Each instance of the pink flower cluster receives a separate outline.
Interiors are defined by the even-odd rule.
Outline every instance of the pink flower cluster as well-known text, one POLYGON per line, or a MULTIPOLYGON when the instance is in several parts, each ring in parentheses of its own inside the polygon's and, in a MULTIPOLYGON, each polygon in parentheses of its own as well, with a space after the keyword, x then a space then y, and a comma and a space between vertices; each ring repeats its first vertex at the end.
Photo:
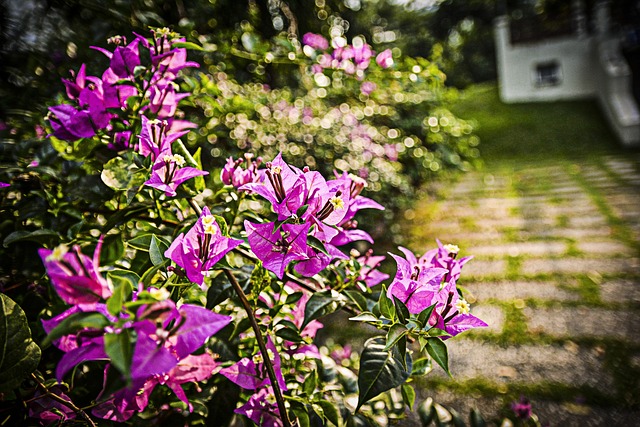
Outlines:
POLYGON ((400 248, 406 258, 391 254, 397 264, 397 273, 387 291, 387 296, 391 298, 395 297, 405 305, 410 313, 418 314, 433 305, 433 310, 428 321, 430 326, 443 330, 452 336, 474 327, 487 327, 486 323, 471 314, 469 304, 459 295, 456 285, 462 266, 472 257, 457 259, 458 247, 454 245, 444 245, 438 240, 438 248, 427 252, 419 259, 410 251, 405 248, 400 248))
POLYGON ((111 120, 117 117, 117 112, 131 108, 129 101, 134 97, 143 97, 138 111, 146 111, 158 118, 168 118, 175 114, 178 102, 189 94, 177 92, 175 81, 179 71, 186 67, 198 66, 197 63, 186 61, 186 49, 172 46, 185 39, 174 39, 168 30, 159 30, 154 32, 152 42, 137 34, 131 43, 127 44, 125 38, 118 35, 108 40, 116 45, 113 51, 98 47, 92 47, 105 54, 109 61, 109 66, 100 77, 87 75, 84 63, 76 74, 72 71, 72 78, 64 81, 68 98, 74 104, 63 104, 50 107, 49 123, 53 130, 52 135, 60 139, 71 141, 94 136, 99 131, 106 130, 113 133, 111 145, 117 149, 129 147, 130 131, 115 131, 111 124, 111 120), (144 64, 148 62, 152 63, 148 69, 144 64))

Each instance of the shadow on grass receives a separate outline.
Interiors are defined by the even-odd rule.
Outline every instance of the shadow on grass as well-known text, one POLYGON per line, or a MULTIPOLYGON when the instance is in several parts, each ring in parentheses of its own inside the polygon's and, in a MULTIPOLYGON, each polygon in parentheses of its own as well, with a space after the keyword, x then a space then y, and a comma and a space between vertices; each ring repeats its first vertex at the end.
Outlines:
POLYGON ((500 101, 496 83, 474 85, 463 92, 459 100, 451 109, 454 113, 462 118, 476 121, 476 133, 481 139, 480 149, 482 158, 488 167, 496 163, 515 161, 538 161, 592 157, 608 154, 621 154, 640 151, 636 148, 631 149, 622 147, 610 129, 595 99, 538 103, 505 104, 500 101))

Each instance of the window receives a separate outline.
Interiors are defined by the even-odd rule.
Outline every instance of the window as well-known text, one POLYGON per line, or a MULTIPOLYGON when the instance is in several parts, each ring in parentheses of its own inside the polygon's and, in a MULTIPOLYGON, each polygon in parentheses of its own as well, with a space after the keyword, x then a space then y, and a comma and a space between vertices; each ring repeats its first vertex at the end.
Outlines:
POLYGON ((561 72, 560 65, 557 61, 548 62, 536 64, 535 73, 535 82, 536 86, 541 87, 556 86, 561 83, 561 72))

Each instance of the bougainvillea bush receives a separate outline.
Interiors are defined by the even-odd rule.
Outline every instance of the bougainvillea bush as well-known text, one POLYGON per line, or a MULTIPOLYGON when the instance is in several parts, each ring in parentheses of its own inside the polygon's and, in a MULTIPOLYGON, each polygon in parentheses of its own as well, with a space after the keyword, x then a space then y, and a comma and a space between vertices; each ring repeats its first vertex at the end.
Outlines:
MULTIPOLYGON (((445 86, 446 76, 428 59, 404 57, 388 48, 376 52, 361 35, 347 41, 344 20, 333 20, 329 28, 330 38, 308 32, 298 40, 279 36, 267 42, 246 23, 237 46, 231 52, 248 59, 257 79, 242 83, 226 70, 226 65, 211 65, 197 73, 197 77, 186 79, 198 115, 191 119, 199 124, 198 131, 189 135, 189 142, 203 147, 203 162, 222 167, 219 157, 224 153, 240 156, 247 151, 258 153, 268 159, 282 152, 297 167, 309 166, 327 175, 337 169, 351 173, 367 180, 369 192, 387 200, 387 219, 414 199, 420 185, 449 170, 468 170, 478 163, 478 139, 473 133, 472 124, 453 115, 446 107, 455 97, 455 91, 445 86), (290 85, 272 87, 263 81, 267 70, 289 76, 290 85)), ((205 61, 212 62, 210 54, 205 52, 205 61)))
MULTIPOLYGON (((187 48, 194 46, 169 30, 159 29, 147 36, 113 37, 108 48, 94 48, 109 61, 102 75, 87 75, 84 65, 63 82, 67 93, 48 109, 46 140, 16 148, 16 165, 8 169, 3 189, 4 280, 1 307, 0 390, 2 394, 2 419, 4 424, 167 425, 229 425, 237 419, 263 426, 382 425, 403 417, 417 406, 412 380, 430 372, 435 365, 448 372, 447 340, 466 330, 487 325, 472 314, 457 285, 463 267, 471 257, 458 257, 459 247, 435 241, 433 249, 421 255, 399 246, 391 255, 396 267, 390 275, 378 269, 386 255, 377 253, 372 236, 357 225, 361 211, 386 209, 381 203, 364 196, 369 181, 343 167, 324 175, 316 170, 317 162, 295 167, 292 148, 254 155, 253 146, 235 134, 243 155, 224 157, 221 169, 203 168, 200 147, 192 151, 185 142, 198 126, 182 117, 180 104, 194 105, 192 97, 181 89, 183 69, 199 66, 187 60, 187 48), (347 313, 350 321, 343 328, 367 327, 371 336, 360 349, 315 340, 323 318, 339 311, 347 313)), ((263 107, 274 113, 296 105, 272 105, 266 93, 263 107)), ((378 57, 388 69, 389 56, 383 52, 378 57)))

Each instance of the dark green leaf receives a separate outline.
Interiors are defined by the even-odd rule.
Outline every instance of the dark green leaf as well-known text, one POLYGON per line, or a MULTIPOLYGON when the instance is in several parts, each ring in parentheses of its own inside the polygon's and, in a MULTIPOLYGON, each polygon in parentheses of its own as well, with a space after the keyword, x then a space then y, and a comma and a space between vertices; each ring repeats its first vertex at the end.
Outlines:
POLYGON ((410 384, 403 384, 401 389, 402 393, 403 400, 411 411, 415 402, 416 393, 412 385, 410 384))
POLYGON ((75 333, 76 332, 85 328, 101 329, 110 324, 110 322, 107 317, 100 313, 96 312, 78 312, 66 318, 55 327, 42 342, 43 347, 48 345, 53 341, 63 336, 75 333))
POLYGON ((310 422, 308 414, 306 409, 304 405, 298 402, 291 401, 291 412, 293 412, 294 416, 297 421, 295 424, 299 427, 310 427, 310 422))
POLYGON ((303 342, 304 341, 302 337, 300 335, 298 331, 289 327, 282 327, 276 331, 276 336, 295 343, 303 342))
POLYGON ((389 330, 386 337, 386 344, 384 348, 385 351, 390 350, 394 346, 404 337, 405 337, 408 332, 407 328, 401 324, 393 324, 389 330))
POLYGON ((368 309, 367 299, 365 298, 361 292, 348 290, 343 292, 349 299, 355 303, 359 310, 363 311, 367 311, 368 309))
POLYGON ((318 403, 322 408, 324 412, 324 415, 328 421, 329 421, 337 427, 340 426, 340 415, 336 406, 332 403, 326 400, 320 400, 318 403))
POLYGON ((429 427, 436 417, 436 413, 435 409, 433 405, 433 398, 428 398, 420 404, 418 408, 418 413, 421 423, 423 427, 429 427))
POLYGON ((6 236, 3 242, 3 245, 6 249, 9 245, 18 241, 32 241, 40 243, 49 242, 52 238, 59 239, 59 235, 55 231, 46 229, 41 229, 30 232, 25 230, 21 230, 15 231, 6 236))
POLYGON ((126 376, 130 375, 130 369, 132 360, 133 348, 131 340, 131 335, 128 329, 124 328, 120 333, 108 333, 104 335, 104 344, 106 353, 110 358, 112 363, 122 374, 126 376))
POLYGON ((149 248, 149 254, 151 262, 155 266, 161 265, 165 259, 163 254, 167 249, 161 241, 154 235, 152 235, 149 248))
POLYGON ((303 391, 309 398, 312 397, 315 391, 317 383, 317 372, 315 371, 311 371, 307 377, 305 379, 302 385, 302 389, 303 391))
POLYGON ((137 289, 140 279, 136 273, 125 270, 112 270, 107 273, 107 278, 113 285, 113 291, 112 296, 108 299, 106 304, 108 310, 112 315, 116 316, 122 311, 122 306, 134 289, 137 289))
POLYGON ((410 315, 409 311, 404 303, 400 300, 397 297, 393 296, 393 300, 395 308, 396 313, 400 322, 401 323, 406 324, 407 320, 409 319, 410 315))
POLYGON ((382 292, 381 290, 380 295, 378 302, 379 307, 381 315, 390 320, 395 320, 395 307, 392 300, 388 298, 386 294, 387 292, 386 288, 383 284, 382 292))
POLYGON ((381 322, 378 318, 371 313, 367 312, 358 315, 354 317, 349 318, 349 320, 355 321, 366 322, 381 322))
POLYGON ((339 294, 333 294, 331 290, 326 290, 324 291, 314 293, 308 301, 305 307, 305 317, 300 329, 303 330, 310 322, 336 310, 340 304, 339 294))
POLYGON ((428 357, 424 357, 416 360, 413 363, 413 369, 411 375, 414 376, 422 376, 428 374, 433 368, 432 359, 428 357))
POLYGON ((0 391, 8 392, 19 386, 22 381, 37 368, 41 355, 41 350, 32 339, 25 312, 15 302, 4 294, 0 294, 0 391))
POLYGON ((287 296, 285 303, 286 305, 291 304, 293 304, 300 300, 302 298, 303 294, 302 292, 295 292, 287 296))
POLYGON ((470 412, 470 427, 486 427, 487 424, 479 410, 476 408, 472 408, 470 412))
POLYGON ((151 239, 154 237, 163 243, 166 247, 170 246, 170 242, 168 238, 164 236, 152 234, 143 234, 136 237, 127 241, 127 245, 134 248, 138 250, 147 251, 148 253, 151 243, 151 239))
POLYGON ((400 358, 399 352, 395 349, 392 351, 385 351, 385 337, 375 337, 366 341, 361 357, 358 381, 359 392, 358 403, 356 411, 366 402, 383 392, 403 384, 409 376, 410 371, 405 370, 403 361, 400 358))
POLYGON ((438 338, 428 338, 428 343, 426 347, 428 353, 438 365, 442 367, 445 372, 451 377, 448 366, 448 353, 446 345, 443 341, 438 338))
POLYGON ((436 305, 437 304, 433 304, 420 312, 417 318, 417 320, 421 327, 425 327, 428 325, 428 321, 436 305))
POLYGON ((191 42, 183 41, 185 42, 173 42, 172 44, 172 48, 186 48, 186 49, 202 51, 203 47, 191 42))

